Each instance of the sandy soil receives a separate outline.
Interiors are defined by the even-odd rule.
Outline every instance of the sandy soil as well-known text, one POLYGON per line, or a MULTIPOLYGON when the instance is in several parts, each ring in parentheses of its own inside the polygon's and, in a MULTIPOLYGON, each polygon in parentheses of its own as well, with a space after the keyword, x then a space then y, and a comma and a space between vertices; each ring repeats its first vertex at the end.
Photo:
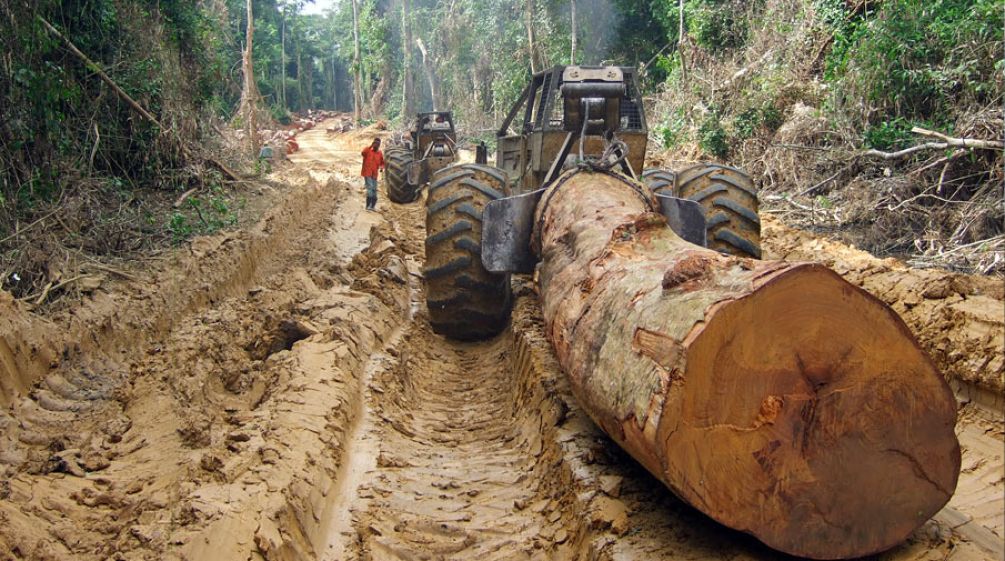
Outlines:
MULTIPOLYGON (((395 206, 382 197, 376 214, 363 212, 362 184, 356 176, 358 151, 378 130, 328 137, 322 127, 299 136, 301 150, 279 168, 273 207, 254 228, 198 239, 170 260, 152 264, 142 277, 98 293, 73 313, 47 319, 32 315, 0 295, 0 559, 377 560, 450 559, 776 559, 780 556, 745 535, 723 528, 680 502, 607 439, 578 408, 540 330, 540 312, 528 279, 515 279, 518 296, 512 328, 491 342, 453 343, 432 334, 425 316, 420 280, 424 211, 421 203, 395 206)), ((1001 559, 1003 528, 1003 426, 1000 410, 987 407, 1001 397, 1001 281, 909 269, 892 261, 875 264, 868 255, 769 223, 765 243, 772 255, 822 259, 898 308, 960 392, 964 474, 953 502, 902 546, 879 557, 892 560, 1001 559)))

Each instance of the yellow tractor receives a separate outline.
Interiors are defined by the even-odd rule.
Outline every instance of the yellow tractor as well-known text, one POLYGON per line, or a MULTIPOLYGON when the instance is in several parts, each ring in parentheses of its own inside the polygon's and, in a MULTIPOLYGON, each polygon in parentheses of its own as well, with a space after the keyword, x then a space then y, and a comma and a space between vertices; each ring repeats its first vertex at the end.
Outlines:
POLYGON ((750 178, 740 170, 716 164, 697 164, 678 173, 661 169, 644 169, 648 132, 635 69, 620 67, 557 66, 534 76, 497 131, 496 166, 480 163, 449 166, 432 175, 427 202, 426 262, 424 271, 427 305, 434 331, 461 340, 483 339, 499 332, 508 324, 511 302, 509 273, 532 273, 538 260, 531 245, 536 210, 545 192, 559 180, 565 170, 583 166, 618 173, 657 196, 661 212, 675 232, 689 242, 722 252, 760 258, 760 224, 757 213, 757 192, 750 178))

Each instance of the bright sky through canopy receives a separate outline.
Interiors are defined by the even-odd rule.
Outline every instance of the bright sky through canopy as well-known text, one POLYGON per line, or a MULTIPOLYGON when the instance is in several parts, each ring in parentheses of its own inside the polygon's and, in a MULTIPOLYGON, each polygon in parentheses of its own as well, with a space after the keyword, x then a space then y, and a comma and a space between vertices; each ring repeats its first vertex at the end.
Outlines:
POLYGON ((338 0, 313 0, 315 1, 305 3, 301 11, 302 14, 323 14, 330 8, 334 7, 337 1, 338 0))

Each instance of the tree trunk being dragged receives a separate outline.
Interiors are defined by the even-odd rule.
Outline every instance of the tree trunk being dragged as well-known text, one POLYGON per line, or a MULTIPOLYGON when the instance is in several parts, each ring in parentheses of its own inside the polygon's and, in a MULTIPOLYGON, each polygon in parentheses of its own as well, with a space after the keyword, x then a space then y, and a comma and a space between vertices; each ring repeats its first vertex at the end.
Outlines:
POLYGON ((582 406, 605 431, 680 497, 721 523, 753 535, 776 550, 821 559, 855 557, 887 549, 903 540, 949 501, 960 471, 960 449, 954 433, 956 403, 947 385, 897 315, 878 300, 818 264, 758 261, 725 255, 686 243, 671 231, 660 216, 647 211, 646 197, 617 176, 573 171, 561 179, 539 206, 540 292, 547 334, 582 406))

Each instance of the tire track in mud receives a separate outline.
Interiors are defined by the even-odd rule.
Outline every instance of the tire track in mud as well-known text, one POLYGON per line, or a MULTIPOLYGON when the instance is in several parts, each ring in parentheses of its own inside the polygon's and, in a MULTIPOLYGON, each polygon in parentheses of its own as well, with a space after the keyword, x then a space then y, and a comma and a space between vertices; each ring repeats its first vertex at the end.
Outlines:
POLYGON ((115 360, 103 365, 101 353, 90 353, 87 368, 68 363, 59 367, 7 416, 0 414, 0 450, 9 456, 0 477, 0 559, 84 559, 133 558, 182 559, 313 558, 326 491, 342 463, 341 445, 351 418, 362 366, 400 321, 408 300, 401 301, 404 267, 393 228, 367 212, 344 184, 311 182, 304 171, 293 170, 298 184, 285 186, 295 201, 293 208, 271 213, 251 229, 254 244, 243 244, 246 233, 226 233, 193 241, 191 258, 180 271, 169 270, 196 295, 211 293, 196 309, 177 313, 171 293, 146 296, 132 313, 149 310, 170 317, 169 325, 138 338, 119 337, 124 350, 115 360), (199 282, 184 274, 193 270, 215 272, 199 282), (213 262, 222 251, 228 259, 213 262))
POLYGON ((542 494, 542 484, 534 475, 533 464, 540 452, 540 439, 534 445, 520 438, 515 428, 521 422, 514 407, 513 380, 509 368, 510 341, 504 339, 482 344, 451 344, 431 334, 425 325, 414 325, 408 334, 398 367, 380 378, 382 400, 376 410, 381 422, 377 470, 370 478, 366 490, 373 498, 359 528, 363 558, 378 559, 417 559, 425 557, 457 559, 529 559, 534 544, 550 553, 547 558, 563 558, 569 554, 560 551, 570 535, 560 522, 571 518, 542 494))
MULTIPOLYGON (((368 398, 372 421, 365 434, 369 472, 354 482, 356 496, 339 503, 351 508, 319 559, 576 559, 619 560, 680 558, 702 560, 777 559, 780 555, 742 533, 722 527, 675 498, 595 427, 575 402, 540 330, 539 307, 528 285, 523 285, 516 306, 512 330, 487 343, 457 344, 432 334, 423 311, 406 329, 401 346, 392 352, 393 360, 374 376, 368 398)), ((994 556, 953 529, 968 519, 929 521, 904 544, 880 557, 908 561, 936 558, 987 560, 994 556)), ((408 239, 422 240, 421 201, 412 205, 388 205, 389 220, 402 226, 408 239)), ((993 490, 984 480, 1001 459, 993 456, 982 462, 974 458, 972 484, 960 483, 970 496, 993 490)))
MULTIPOLYGON (((569 492, 557 485, 548 485, 555 475, 550 466, 539 465, 543 443, 539 411, 528 411, 517 393, 519 385, 513 369, 513 338, 508 334, 485 343, 456 343, 433 334, 428 324, 421 289, 413 279, 413 309, 417 315, 403 330, 400 345, 390 345, 378 361, 359 423, 364 428, 345 447, 356 468, 368 468, 367 473, 343 473, 339 488, 352 493, 353 497, 335 497, 331 509, 343 513, 329 525, 327 545, 318 553, 321 560, 374 559, 555 559, 572 558, 576 533, 569 492)), ((389 220, 401 226, 409 239, 422 240, 422 202, 410 205, 389 205, 389 220)), ((417 278, 421 257, 416 243, 411 278, 417 278)))

